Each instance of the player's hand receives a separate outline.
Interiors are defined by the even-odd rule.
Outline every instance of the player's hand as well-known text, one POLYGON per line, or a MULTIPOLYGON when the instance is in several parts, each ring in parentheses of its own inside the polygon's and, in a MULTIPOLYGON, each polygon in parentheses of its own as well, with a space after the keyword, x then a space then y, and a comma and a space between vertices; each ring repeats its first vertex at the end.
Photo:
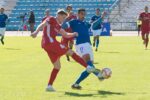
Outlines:
POLYGON ((78 33, 76 32, 74 32, 74 34, 77 38, 78 37, 78 33))
POLYGON ((108 13, 104 11, 102 14, 102 18, 104 18, 107 14, 108 13))
POLYGON ((32 34, 31 32, 31 37, 34 38, 38 37, 37 36, 37 32, 35 30, 32 34))

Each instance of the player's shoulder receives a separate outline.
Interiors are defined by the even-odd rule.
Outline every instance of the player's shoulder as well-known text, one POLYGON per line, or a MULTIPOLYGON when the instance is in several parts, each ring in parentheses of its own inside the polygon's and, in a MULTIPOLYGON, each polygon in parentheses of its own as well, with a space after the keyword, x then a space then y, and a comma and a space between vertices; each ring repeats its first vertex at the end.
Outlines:
POLYGON ((145 15, 146 13, 145 12, 141 12, 140 15, 145 15))
POLYGON ((72 23, 76 23, 77 21, 77 19, 73 19, 69 21, 72 23))
POLYGON ((50 16, 46 18, 48 21, 55 21, 57 19, 53 16, 50 16))

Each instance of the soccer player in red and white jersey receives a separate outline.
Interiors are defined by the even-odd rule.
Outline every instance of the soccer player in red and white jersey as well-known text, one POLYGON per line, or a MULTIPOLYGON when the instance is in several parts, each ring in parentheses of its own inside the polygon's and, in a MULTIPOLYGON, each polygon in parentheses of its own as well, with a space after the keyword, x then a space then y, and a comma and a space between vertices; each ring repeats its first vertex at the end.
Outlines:
POLYGON ((54 67, 51 73, 50 79, 49 80, 48 85, 46 89, 48 91, 55 91, 53 87, 52 86, 55 79, 59 71, 61 66, 60 62, 60 58, 62 55, 66 55, 66 54, 71 56, 74 60, 86 68, 88 72, 92 72, 97 71, 96 69, 92 67, 87 65, 86 62, 73 51, 70 49, 69 49, 62 44, 56 40, 56 37, 58 33, 65 37, 70 38, 78 35, 79 34, 75 32, 73 33, 68 33, 64 31, 61 27, 61 24, 65 19, 67 15, 67 13, 66 12, 62 10, 58 10, 56 18, 51 16, 44 20, 31 35, 31 37, 35 38, 40 30, 43 29, 42 43, 42 47, 47 53, 54 67))
MULTIPOLYGON (((67 38, 62 36, 61 43, 65 45, 65 46, 70 48, 71 50, 73 47, 74 41, 74 37, 70 38, 67 38)), ((66 10, 68 14, 68 15, 65 21, 67 21, 67 22, 74 19, 77 19, 76 15, 73 14, 72 9, 72 5, 68 5, 66 8, 66 10)), ((66 32, 72 32, 72 29, 70 28, 65 29, 66 32)), ((70 61, 69 55, 66 55, 68 61, 70 61)))
POLYGON ((150 13, 148 11, 148 6, 145 6, 145 12, 141 13, 139 17, 139 18, 142 22, 141 29, 143 42, 145 46, 145 49, 147 49, 149 41, 150 25, 150 13))

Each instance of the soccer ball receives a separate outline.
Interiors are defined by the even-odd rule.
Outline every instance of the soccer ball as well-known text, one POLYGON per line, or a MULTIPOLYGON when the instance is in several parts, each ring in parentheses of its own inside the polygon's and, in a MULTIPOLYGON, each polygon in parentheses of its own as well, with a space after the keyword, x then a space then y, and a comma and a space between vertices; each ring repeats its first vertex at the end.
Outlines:
POLYGON ((103 68, 102 71, 102 76, 106 79, 110 78, 112 74, 112 72, 110 68, 103 68))

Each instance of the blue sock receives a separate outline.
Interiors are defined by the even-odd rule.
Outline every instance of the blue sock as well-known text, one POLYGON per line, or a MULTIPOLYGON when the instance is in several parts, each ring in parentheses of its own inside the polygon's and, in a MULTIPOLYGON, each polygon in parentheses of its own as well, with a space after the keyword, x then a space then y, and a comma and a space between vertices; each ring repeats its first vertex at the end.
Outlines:
POLYGON ((75 83, 76 84, 80 84, 80 82, 81 82, 88 77, 90 73, 89 74, 86 70, 84 71, 83 71, 78 79, 75 83))
POLYGON ((98 48, 99 44, 100 40, 99 42, 99 38, 96 42, 96 48, 98 48))
MULTIPOLYGON (((93 65, 92 61, 88 61, 87 64, 94 67, 95 69, 94 63, 93 65)), ((97 76, 99 73, 95 72, 92 73, 97 76)))
MULTIPOLYGON (((75 84, 79 84, 85 79, 89 76, 90 73, 86 72, 88 71, 86 70, 84 71, 83 71, 78 79, 75 83, 75 84)), ((95 67, 92 62, 93 61, 89 61, 86 63, 92 67, 95 67)), ((94 72, 93 74, 97 76, 99 73, 94 72)))
MULTIPOLYGON (((78 79, 75 83, 77 84, 81 84, 79 83, 81 82, 88 77, 90 73, 89 74, 86 70, 84 71, 83 71, 78 79)), ((93 67, 94 67, 93 63, 90 61, 88 61, 87 64, 93 67)))

